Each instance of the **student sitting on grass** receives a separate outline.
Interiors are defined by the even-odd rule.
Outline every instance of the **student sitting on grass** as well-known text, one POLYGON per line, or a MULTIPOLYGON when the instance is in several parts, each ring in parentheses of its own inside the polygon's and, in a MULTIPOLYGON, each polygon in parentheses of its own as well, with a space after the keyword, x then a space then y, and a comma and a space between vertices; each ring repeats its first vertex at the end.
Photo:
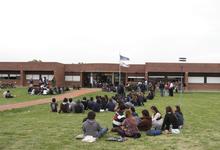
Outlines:
POLYGON ((180 129, 183 127, 184 121, 183 113, 181 111, 180 106, 176 105, 175 108, 175 114, 177 118, 178 122, 178 125, 180 129))
POLYGON ((58 103, 57 103, 55 98, 52 98, 52 102, 50 103, 51 111, 52 112, 57 112, 58 103))
POLYGON ((68 99, 66 98, 65 97, 63 101, 60 105, 60 108, 59 113, 63 112, 64 113, 69 113, 69 106, 68 99))
POLYGON ((148 110, 144 109, 142 112, 142 116, 141 119, 140 117, 141 121, 138 125, 138 129, 141 131, 147 131, 151 129, 152 125, 152 119, 149 114, 148 110))
POLYGON ((100 138, 101 137, 106 133, 107 133, 108 129, 107 128, 103 128, 99 125, 98 121, 97 123, 95 119, 96 115, 95 112, 91 111, 90 111, 87 116, 87 120, 86 118, 85 122, 83 122, 83 127, 82 127, 84 134, 84 136, 92 136, 96 138, 100 138))
POLYGON ((160 130, 163 123, 163 119, 161 114, 157 108, 156 106, 152 106, 151 109, 152 113, 153 111, 152 120, 152 128, 157 129, 155 130, 160 130))
POLYGON ((92 110, 95 112, 100 112, 101 106, 101 102, 99 98, 98 98, 94 104, 92 110))
POLYGON ((9 89, 7 92, 6 90, 3 94, 3 97, 6 98, 14 98, 14 96, 10 93, 9 89))
POLYGON ((84 111, 84 106, 80 101, 79 99, 76 103, 75 108, 74 106, 75 110, 75 113, 83 113, 84 111))
POLYGON ((75 107, 76 103, 74 102, 72 98, 69 98, 69 112, 75 113, 75 107))
POLYGON ((93 107, 95 102, 94 103, 94 98, 92 97, 90 97, 90 100, 88 102, 88 109, 92 110, 93 107))
POLYGON ((109 100, 106 106, 106 110, 113 112, 114 112, 116 104, 115 106, 115 104, 112 99, 109 99, 109 100))
POLYGON ((140 138, 141 136, 140 132, 139 131, 137 126, 136 119, 132 116, 132 112, 130 110, 126 110, 125 113, 126 118, 123 122, 121 128, 118 128, 118 132, 117 130, 118 133, 122 138, 127 137, 140 138))
POLYGON ((173 112, 172 108, 169 106, 167 106, 166 109, 166 113, 162 126, 162 130, 166 132, 164 133, 168 133, 172 131, 172 129, 178 129, 178 122, 177 118, 173 112))
POLYGON ((116 132, 119 127, 120 129, 120 125, 121 127, 123 120, 124 122, 125 116, 124 114, 125 106, 123 103, 119 105, 117 110, 113 118, 112 124, 113 124, 112 132, 116 132))

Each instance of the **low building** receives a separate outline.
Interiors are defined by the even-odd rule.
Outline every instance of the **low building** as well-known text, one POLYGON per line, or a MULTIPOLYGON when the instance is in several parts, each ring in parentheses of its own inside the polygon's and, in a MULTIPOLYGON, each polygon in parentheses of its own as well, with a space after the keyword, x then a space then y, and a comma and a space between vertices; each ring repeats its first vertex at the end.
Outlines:
MULTIPOLYGON (((96 63, 80 64, 65 64, 54 62, 0 62, 0 83, 10 83, 14 84, 18 86, 28 86, 29 80, 33 79, 34 84, 38 84, 40 78, 47 78, 51 84, 52 79, 56 80, 56 86, 81 87, 89 87, 100 82, 105 83, 119 84, 119 64, 96 63)), ((183 81, 186 90, 220 90, 220 64, 189 63, 146 63, 144 64, 131 64, 129 68, 121 67, 121 80, 124 84, 131 83, 148 80, 149 81, 156 82, 161 80, 168 81, 183 81)))

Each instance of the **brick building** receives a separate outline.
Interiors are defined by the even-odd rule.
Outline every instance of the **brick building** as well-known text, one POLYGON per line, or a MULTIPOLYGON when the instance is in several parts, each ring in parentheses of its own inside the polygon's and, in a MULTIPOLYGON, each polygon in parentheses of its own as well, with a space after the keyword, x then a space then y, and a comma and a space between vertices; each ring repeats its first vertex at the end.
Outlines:
MULTIPOLYGON (((119 64, 102 64, 98 63, 86 64, 65 64, 54 62, 0 62, 0 83, 12 83, 18 86, 27 86, 30 79, 33 79, 35 84, 37 84, 39 79, 45 77, 50 81, 55 78, 57 86, 70 86, 68 87, 77 86, 84 87, 89 86, 89 84, 95 81, 106 82, 116 84, 118 84, 119 76, 119 64)), ((142 81, 146 80, 153 81, 166 80, 164 81, 172 80, 170 81, 182 80, 185 84, 187 90, 220 90, 220 64, 214 64, 192 63, 147 63, 143 64, 132 64, 129 68, 125 68, 121 67, 121 79, 126 85, 126 83, 142 81)))

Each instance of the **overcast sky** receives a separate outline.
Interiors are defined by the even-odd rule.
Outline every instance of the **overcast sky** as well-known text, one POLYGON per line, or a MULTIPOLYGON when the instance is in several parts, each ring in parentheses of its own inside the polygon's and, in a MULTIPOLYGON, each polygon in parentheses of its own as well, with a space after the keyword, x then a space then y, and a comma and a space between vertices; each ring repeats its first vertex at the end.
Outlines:
POLYGON ((119 0, 39 0, 0 0, 0 61, 29 61, 33 59, 39 59, 43 61, 54 61, 66 63, 90 62, 117 63, 119 58, 119 52, 123 55, 131 59, 130 63, 161 62, 177 62, 179 57, 187 57, 187 62, 213 62, 220 63, 220 0, 119 0))

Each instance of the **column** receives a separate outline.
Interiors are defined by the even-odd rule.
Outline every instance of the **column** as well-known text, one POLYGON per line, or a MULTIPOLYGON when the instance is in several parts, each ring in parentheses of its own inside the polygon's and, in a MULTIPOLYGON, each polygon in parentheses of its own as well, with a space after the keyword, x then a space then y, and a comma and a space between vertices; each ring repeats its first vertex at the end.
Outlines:
POLYGON ((188 72, 185 72, 184 77, 185 89, 186 90, 188 90, 188 72))
POLYGON ((112 83, 114 86, 114 71, 112 74, 112 83))
POLYGON ((20 70, 20 86, 25 86, 25 84, 24 84, 26 80, 25 78, 25 74, 23 70, 20 70))

